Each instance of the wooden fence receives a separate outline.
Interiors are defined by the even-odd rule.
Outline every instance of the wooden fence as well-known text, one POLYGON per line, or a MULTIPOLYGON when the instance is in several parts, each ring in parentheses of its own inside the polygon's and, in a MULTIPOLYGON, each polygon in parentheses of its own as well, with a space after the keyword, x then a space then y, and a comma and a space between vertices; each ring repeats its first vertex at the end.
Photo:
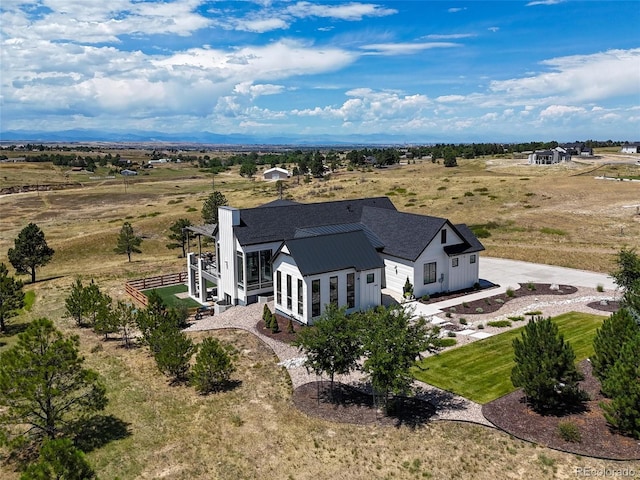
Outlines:
POLYGON ((144 290, 185 283, 187 280, 187 272, 178 272, 180 273, 175 273, 129 281, 125 283, 125 292, 140 304, 144 306, 148 305, 148 297, 141 291, 144 290))

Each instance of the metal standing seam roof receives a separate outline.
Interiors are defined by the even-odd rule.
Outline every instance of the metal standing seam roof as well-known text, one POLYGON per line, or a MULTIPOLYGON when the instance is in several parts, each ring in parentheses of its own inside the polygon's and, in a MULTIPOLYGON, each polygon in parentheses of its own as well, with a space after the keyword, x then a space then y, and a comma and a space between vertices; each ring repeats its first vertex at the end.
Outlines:
MULTIPOLYGON (((384 267, 384 262, 367 238, 363 231, 358 230, 350 232, 337 233, 290 239, 285 241, 283 246, 287 247, 289 254, 294 260, 299 270, 303 276, 313 275, 353 268, 357 271, 368 270, 384 267)), ((274 259, 280 254, 284 254, 282 248, 274 255, 274 259)))
POLYGON ((384 243, 366 226, 360 223, 348 223, 350 224, 327 225, 315 227, 310 227, 296 230, 294 234, 294 238, 298 238, 321 235, 351 232, 356 231, 362 231, 375 249, 380 249, 384 248, 384 243))

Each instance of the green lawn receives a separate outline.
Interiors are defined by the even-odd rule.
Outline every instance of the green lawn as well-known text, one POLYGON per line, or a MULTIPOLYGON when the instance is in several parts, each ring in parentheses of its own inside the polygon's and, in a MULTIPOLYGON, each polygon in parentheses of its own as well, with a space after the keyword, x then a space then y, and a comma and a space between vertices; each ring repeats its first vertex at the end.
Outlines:
MULTIPOLYGON (((509 378, 514 365, 512 341, 520 335, 523 327, 516 329, 458 348, 422 360, 413 371, 415 378, 482 404, 491 401, 515 390, 509 378)), ((566 340, 572 345, 578 362, 593 354, 592 342, 596 331, 606 317, 574 312, 558 316, 553 319, 566 340)))
POLYGON ((184 283, 170 286, 147 290, 142 292, 148 297, 153 290, 157 292, 164 302, 169 307, 176 307, 180 305, 184 305, 188 308, 199 307, 201 304, 190 298, 181 299, 175 296, 175 294, 187 292, 188 288, 184 283))

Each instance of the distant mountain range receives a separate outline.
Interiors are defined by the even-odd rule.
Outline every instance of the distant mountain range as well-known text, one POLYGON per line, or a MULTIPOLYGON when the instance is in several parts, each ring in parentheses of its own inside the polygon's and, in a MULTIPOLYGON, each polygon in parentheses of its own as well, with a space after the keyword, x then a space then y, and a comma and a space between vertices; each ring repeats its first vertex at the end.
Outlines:
MULTIPOLYGON (((0 141, 4 143, 45 142, 84 143, 97 142, 120 143, 159 143, 182 144, 237 145, 298 145, 305 146, 322 145, 396 145, 437 143, 432 139, 418 139, 409 136, 382 134, 352 135, 279 135, 269 136, 238 134, 218 134, 210 132, 176 133, 141 131, 114 132, 79 129, 60 131, 8 131, 0 132, 0 141)), ((454 140, 438 140, 447 142, 454 140)))

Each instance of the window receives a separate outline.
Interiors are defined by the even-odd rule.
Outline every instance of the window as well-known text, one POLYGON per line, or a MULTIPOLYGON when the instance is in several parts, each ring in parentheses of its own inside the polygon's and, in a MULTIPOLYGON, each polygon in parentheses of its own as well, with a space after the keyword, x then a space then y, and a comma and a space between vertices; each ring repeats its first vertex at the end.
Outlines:
POLYGON ((240 288, 244 288, 244 261, 243 254, 240 250, 237 253, 237 281, 238 285, 240 288))
POLYGON ((221 269, 220 264, 221 266, 221 255, 220 244, 218 241, 216 249, 216 261, 217 273, 220 274, 221 269))
POLYGON ((316 317, 320 315, 320 280, 318 279, 312 281, 312 317, 316 317))
POLYGON ((430 262, 432 263, 428 263, 424 264, 424 270, 423 274, 424 284, 436 283, 436 262, 430 262))
POLYGON ((277 270, 276 283, 276 292, 277 290, 276 300, 277 304, 282 305, 282 290, 281 292, 282 287, 282 283, 281 272, 277 270))
POLYGON ((347 308, 355 308, 355 273, 348 273, 346 278, 347 286, 347 308))
POLYGON ((287 274, 286 282, 287 292, 287 309, 290 310, 292 309, 292 279, 291 275, 287 274))
POLYGON ((246 254, 247 272, 247 287, 254 289, 269 287, 272 285, 272 281, 271 258, 272 252, 269 248, 269 250, 250 252, 246 254))
POLYGON ((452 267, 458 267, 459 263, 459 259, 460 258, 456 257, 452 259, 452 267))
POLYGON ((303 315, 304 309, 303 285, 303 280, 299 279, 297 281, 297 294, 298 306, 297 310, 299 315, 303 315))
POLYGON ((441 231, 441 244, 445 244, 447 241, 447 231, 448 230, 444 229, 442 230, 441 231))
POLYGON ((336 276, 332 276, 329 280, 329 300, 331 304, 338 305, 338 277, 336 276))
POLYGON ((367 284, 369 284, 374 283, 375 279, 375 277, 374 273, 369 273, 366 278, 367 284))
POLYGON ((474 254, 473 253, 470 257, 470 263, 472 264, 476 263, 476 255, 474 254))

